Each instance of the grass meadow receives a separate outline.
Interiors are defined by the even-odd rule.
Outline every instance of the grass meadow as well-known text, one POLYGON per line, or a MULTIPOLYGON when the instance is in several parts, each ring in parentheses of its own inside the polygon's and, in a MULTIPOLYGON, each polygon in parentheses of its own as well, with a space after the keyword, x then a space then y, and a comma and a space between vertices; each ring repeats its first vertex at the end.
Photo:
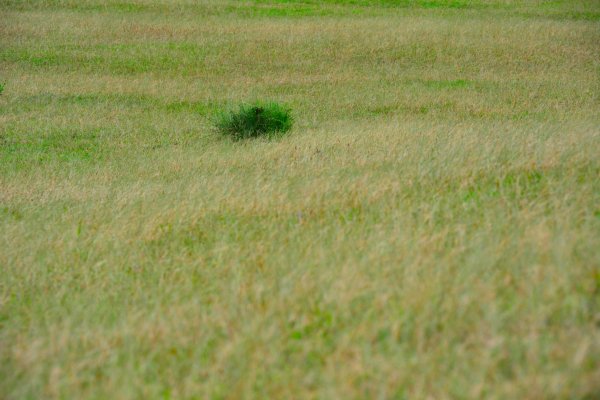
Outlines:
POLYGON ((598 0, 355 0, 351 1, 113 0, 0 0, 0 205, 0 399, 598 399, 600 392, 600 4, 598 0), (277 101, 293 109, 293 130, 282 138, 233 141, 213 128, 214 114, 250 101, 277 101))

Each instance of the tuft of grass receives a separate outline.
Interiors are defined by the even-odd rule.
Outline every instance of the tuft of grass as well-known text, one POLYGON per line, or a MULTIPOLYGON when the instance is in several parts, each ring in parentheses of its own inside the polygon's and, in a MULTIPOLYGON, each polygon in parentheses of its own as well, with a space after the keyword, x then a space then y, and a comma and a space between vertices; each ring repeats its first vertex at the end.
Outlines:
POLYGON ((5 84, 1 82, 0 83, 0 95, 4 92, 5 84))
POLYGON ((243 104, 236 110, 223 112, 217 116, 215 124, 218 130, 223 134, 237 140, 260 137, 267 137, 269 138, 281 136, 290 130, 293 124, 293 120, 290 109, 273 101, 268 103, 243 104))

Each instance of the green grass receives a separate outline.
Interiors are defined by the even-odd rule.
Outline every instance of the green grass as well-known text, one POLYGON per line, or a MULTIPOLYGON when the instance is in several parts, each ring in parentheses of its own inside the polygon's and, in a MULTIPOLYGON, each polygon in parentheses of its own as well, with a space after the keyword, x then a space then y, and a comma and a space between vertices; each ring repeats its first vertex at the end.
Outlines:
POLYGON ((0 149, 0 399, 235 399, 240 398, 365 399, 594 399, 600 394, 600 239, 600 77, 600 3, 587 0, 369 1, 8 0, 0 3, 0 149), (278 140, 226 140, 213 128, 213 116, 252 99, 270 99, 293 109, 294 129, 278 140))
POLYGON ((290 130, 293 124, 293 118, 289 109, 275 102, 258 102, 254 104, 242 104, 236 109, 219 113, 216 117, 215 124, 216 129, 223 134, 237 140, 247 139, 261 137, 273 138, 282 136, 290 130))

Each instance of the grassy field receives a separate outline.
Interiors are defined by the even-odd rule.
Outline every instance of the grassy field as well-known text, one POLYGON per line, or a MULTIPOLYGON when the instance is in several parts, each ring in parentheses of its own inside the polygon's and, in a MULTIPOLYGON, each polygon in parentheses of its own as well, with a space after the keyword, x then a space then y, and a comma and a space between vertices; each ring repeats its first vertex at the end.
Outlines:
POLYGON ((0 180, 0 399, 598 399, 600 389, 600 0, 356 0, 352 1, 110 0, 0 0, 0 180), (296 123, 288 137, 235 142, 219 135, 211 126, 215 114, 242 101, 278 101, 292 107, 296 123))

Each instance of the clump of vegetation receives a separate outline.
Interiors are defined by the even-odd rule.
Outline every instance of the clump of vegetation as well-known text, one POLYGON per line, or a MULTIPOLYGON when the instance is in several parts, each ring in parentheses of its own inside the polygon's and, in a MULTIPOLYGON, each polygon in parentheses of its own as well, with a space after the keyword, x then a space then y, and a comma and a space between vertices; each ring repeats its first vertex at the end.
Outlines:
POLYGON ((269 138, 281 136, 290 130, 293 124, 293 120, 290 109, 277 103, 271 102, 270 103, 246 104, 240 106, 237 110, 229 111, 219 114, 215 123, 218 130, 225 135, 229 136, 236 140, 260 137, 267 137, 269 138))
POLYGON ((1 82, 0 83, 0 96, 3 92, 5 87, 5 84, 1 82))

